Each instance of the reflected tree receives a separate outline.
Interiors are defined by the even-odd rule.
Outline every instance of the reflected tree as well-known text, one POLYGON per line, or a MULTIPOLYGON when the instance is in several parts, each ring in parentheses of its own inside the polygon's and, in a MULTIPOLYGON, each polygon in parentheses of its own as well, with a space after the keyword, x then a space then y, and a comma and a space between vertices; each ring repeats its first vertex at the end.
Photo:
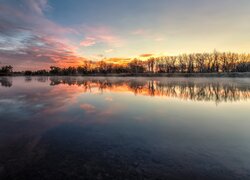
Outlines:
POLYGON ((11 87, 12 85, 12 79, 4 77, 0 78, 0 80, 1 86, 6 87, 11 87))
POLYGON ((84 90, 84 92, 91 92, 93 88, 97 88, 101 93, 107 90, 111 91, 124 90, 132 92, 136 95, 151 96, 160 96, 176 98, 187 100, 198 101, 213 101, 217 104, 221 102, 232 102, 242 100, 246 100, 250 98, 250 90, 249 86, 240 86, 236 84, 232 83, 225 83, 218 81, 201 82, 189 81, 180 81, 174 80, 170 81, 142 80, 129 79, 125 80, 121 79, 108 79, 110 78, 102 79, 94 79, 70 78, 62 78, 58 77, 56 78, 50 78, 51 85, 56 85, 60 84, 81 86, 84 90))

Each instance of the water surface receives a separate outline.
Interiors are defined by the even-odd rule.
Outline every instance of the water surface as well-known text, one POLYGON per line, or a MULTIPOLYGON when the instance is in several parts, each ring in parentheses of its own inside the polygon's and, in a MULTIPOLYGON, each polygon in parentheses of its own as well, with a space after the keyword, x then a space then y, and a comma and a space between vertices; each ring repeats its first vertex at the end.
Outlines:
POLYGON ((58 77, 0 77, 0 179, 131 179, 246 179, 250 179, 250 79, 246 78, 151 78, 58 77))

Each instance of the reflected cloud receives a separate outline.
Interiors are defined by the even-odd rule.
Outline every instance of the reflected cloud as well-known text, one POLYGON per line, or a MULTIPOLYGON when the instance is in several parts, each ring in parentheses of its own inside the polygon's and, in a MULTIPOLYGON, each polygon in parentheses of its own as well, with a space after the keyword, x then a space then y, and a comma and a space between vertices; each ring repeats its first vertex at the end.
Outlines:
POLYGON ((82 109, 87 113, 94 113, 96 110, 95 106, 94 106, 90 104, 81 104, 80 107, 82 109))

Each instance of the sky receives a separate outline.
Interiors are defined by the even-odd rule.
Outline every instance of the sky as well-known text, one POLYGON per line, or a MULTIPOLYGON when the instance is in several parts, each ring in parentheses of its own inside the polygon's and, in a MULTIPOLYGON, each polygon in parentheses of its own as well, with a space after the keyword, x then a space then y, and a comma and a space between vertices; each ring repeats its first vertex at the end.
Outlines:
POLYGON ((98 61, 104 59, 118 62, 122 62, 130 58, 147 58, 151 56, 176 55, 186 53, 207 52, 211 52, 215 49, 219 51, 231 51, 241 53, 250 53, 250 0, 214 0, 0 0, 0 66, 9 64, 18 70, 31 69, 29 70, 42 69, 48 69, 51 65, 66 66, 73 66, 80 65, 86 60, 98 61))

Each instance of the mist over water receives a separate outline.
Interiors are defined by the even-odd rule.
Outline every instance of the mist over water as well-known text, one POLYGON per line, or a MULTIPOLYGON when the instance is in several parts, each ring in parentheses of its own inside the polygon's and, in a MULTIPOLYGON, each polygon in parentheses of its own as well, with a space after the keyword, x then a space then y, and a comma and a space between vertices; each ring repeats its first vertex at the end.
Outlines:
POLYGON ((99 77, 0 77, 0 178, 7 179, 142 179, 250 179, 250 174, 250 117, 250 78, 129 78, 99 77))

